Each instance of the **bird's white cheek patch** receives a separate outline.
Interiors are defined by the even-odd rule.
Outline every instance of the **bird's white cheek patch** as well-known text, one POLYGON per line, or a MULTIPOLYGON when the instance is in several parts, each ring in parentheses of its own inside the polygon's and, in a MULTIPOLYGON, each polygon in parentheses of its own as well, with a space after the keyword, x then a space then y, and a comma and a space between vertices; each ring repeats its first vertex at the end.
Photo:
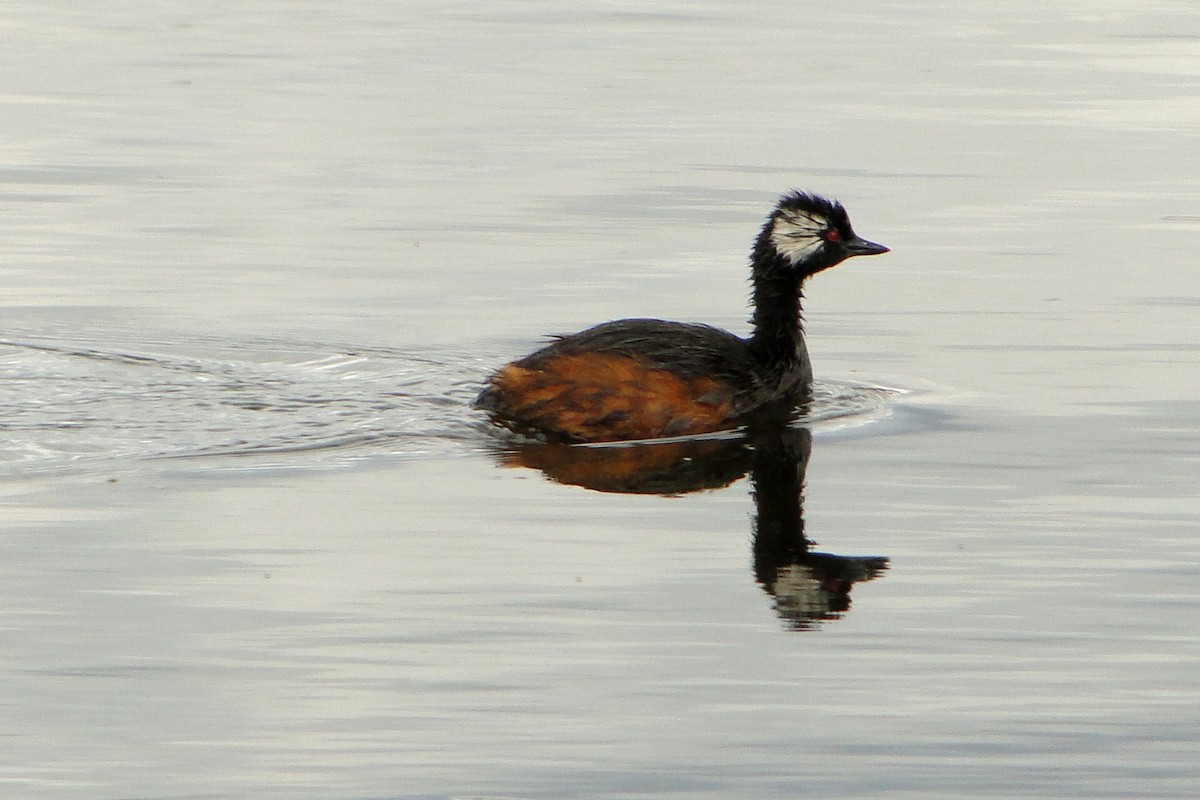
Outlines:
POLYGON ((771 240, 776 250, 794 265, 810 256, 824 244, 822 236, 826 226, 825 220, 817 220, 805 215, 796 217, 781 217, 777 219, 771 233, 771 240))
POLYGON ((776 249, 794 265, 806 259, 818 250, 823 243, 820 239, 813 237, 801 239, 793 238, 775 242, 776 249))

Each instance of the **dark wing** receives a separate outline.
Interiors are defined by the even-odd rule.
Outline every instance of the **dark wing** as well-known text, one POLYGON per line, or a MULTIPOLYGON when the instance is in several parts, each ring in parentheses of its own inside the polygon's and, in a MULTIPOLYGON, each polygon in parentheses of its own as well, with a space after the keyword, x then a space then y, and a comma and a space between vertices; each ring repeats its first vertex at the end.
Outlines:
POLYGON ((549 345, 516 362, 520 367, 535 368, 549 359, 562 355, 581 353, 601 353, 635 358, 648 364, 689 377, 703 376, 726 382, 752 392, 758 381, 747 341, 721 329, 701 324, 672 322, 655 319, 625 319, 601 324, 572 335, 560 337, 549 345))

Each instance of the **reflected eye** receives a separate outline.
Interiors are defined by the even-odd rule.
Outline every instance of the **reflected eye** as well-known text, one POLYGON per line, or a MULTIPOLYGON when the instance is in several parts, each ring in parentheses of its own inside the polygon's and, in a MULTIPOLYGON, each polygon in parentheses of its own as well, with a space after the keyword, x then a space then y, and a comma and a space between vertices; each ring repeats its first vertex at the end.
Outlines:
POLYGON ((839 231, 835 229, 831 229, 826 232, 824 239, 829 242, 836 242, 841 241, 842 237, 839 231))

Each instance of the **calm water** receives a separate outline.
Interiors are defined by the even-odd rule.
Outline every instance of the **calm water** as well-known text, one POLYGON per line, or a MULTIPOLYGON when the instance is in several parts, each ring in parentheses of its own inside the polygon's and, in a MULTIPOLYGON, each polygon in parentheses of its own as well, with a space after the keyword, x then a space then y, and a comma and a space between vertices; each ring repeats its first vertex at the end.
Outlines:
POLYGON ((1194 797, 1200 780, 1200 394, 1197 253, 1200 230, 1200 9, 1186 3, 901 3, 769 10, 725 3, 345 4, 163 4, 1 11, 0 418, 0 795, 17 798, 656 798, 836 797, 1007 798, 1194 797), (793 186, 839 195, 861 233, 894 251, 822 274, 807 290, 807 326, 821 393, 811 429, 753 444, 722 438, 669 449, 513 449, 467 407, 485 372, 551 334, 622 316, 665 316, 745 329, 745 252, 776 195, 793 186))

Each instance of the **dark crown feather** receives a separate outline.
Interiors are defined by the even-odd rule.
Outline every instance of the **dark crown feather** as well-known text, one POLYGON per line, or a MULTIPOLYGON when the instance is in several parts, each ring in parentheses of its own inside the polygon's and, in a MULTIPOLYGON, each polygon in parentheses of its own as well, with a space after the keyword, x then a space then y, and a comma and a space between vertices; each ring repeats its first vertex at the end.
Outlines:
POLYGON ((820 214, 836 224, 848 222, 848 214, 840 202, 822 197, 813 193, 798 190, 794 190, 781 195, 776 207, 781 211, 802 211, 820 214))

